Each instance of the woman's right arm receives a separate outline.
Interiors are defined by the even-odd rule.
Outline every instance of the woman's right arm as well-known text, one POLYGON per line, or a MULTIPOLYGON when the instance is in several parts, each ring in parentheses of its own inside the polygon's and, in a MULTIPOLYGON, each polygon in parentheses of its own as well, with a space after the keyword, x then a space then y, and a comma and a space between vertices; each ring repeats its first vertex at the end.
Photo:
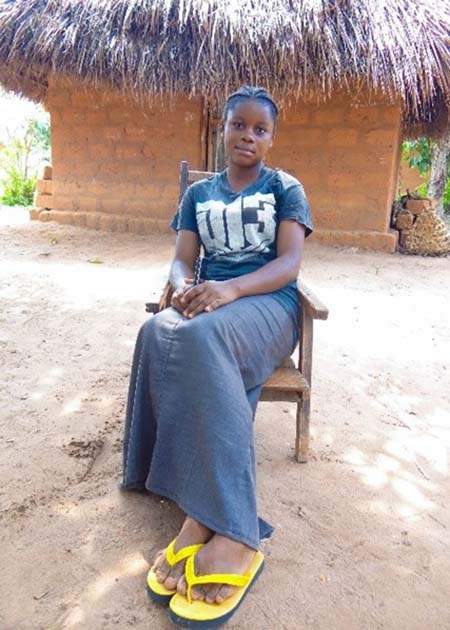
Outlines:
POLYGON ((200 245, 198 235, 194 232, 187 230, 179 230, 176 242, 175 253, 170 272, 169 280, 174 292, 172 299, 171 305, 181 312, 185 309, 185 305, 182 300, 183 293, 192 287, 196 259, 199 254, 200 245))

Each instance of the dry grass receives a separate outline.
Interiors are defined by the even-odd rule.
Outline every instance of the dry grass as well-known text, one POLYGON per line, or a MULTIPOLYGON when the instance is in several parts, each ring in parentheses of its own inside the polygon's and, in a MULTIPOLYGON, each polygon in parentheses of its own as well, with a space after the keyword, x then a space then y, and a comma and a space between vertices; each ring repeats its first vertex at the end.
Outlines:
POLYGON ((44 98, 49 72, 75 75, 88 82, 110 84, 142 98, 149 94, 184 92, 211 96, 222 95, 242 83, 263 84, 282 98, 298 94, 312 100, 327 98, 336 87, 354 92, 367 86, 391 99, 403 101, 405 126, 411 131, 425 125, 428 132, 439 133, 449 122, 450 84, 450 6, 446 0, 312 0, 297 1, 287 0, 125 0, 0 0, 0 83, 38 100, 44 98))

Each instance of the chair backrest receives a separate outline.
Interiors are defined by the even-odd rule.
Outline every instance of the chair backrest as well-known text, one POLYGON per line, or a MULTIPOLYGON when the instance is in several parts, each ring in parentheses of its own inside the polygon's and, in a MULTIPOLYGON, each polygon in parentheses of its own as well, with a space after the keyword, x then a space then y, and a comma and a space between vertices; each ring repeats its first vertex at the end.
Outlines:
POLYGON ((185 192, 189 185, 195 182, 206 178, 211 176, 215 174, 214 172, 207 171, 189 170, 188 161, 181 161, 180 166, 180 191, 179 200, 180 202, 185 192))

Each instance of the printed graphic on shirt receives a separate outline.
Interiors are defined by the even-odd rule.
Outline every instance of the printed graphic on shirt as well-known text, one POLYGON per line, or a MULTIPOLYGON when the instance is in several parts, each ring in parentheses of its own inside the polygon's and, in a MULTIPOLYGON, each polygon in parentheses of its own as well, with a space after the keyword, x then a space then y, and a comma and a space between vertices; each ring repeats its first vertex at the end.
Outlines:
POLYGON ((206 250, 210 253, 220 255, 234 253, 232 254, 264 253, 269 252, 269 246, 274 243, 276 230, 275 211, 275 196, 271 193, 265 194, 258 192, 253 195, 238 198, 228 205, 220 200, 209 200, 205 202, 196 204, 196 214, 199 233, 206 250))

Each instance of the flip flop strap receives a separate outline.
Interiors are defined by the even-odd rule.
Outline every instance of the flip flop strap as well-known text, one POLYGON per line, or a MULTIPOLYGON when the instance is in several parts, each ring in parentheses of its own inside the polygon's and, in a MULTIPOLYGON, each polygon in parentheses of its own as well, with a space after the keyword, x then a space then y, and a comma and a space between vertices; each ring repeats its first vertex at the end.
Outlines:
POLYGON ((166 550, 166 559, 168 563, 171 567, 179 562, 188 558, 193 554, 197 552, 203 546, 202 544, 192 545, 183 548, 176 552, 174 550, 175 543, 176 539, 174 539, 169 545, 166 550))
POLYGON ((239 574, 210 574, 198 576, 195 575, 195 558, 196 552, 187 559, 185 570, 185 574, 187 585, 187 598, 189 603, 192 603, 191 593, 192 587, 196 585, 213 583, 218 584, 226 584, 231 586, 244 587, 248 584, 251 578, 250 574, 241 575, 239 574))

